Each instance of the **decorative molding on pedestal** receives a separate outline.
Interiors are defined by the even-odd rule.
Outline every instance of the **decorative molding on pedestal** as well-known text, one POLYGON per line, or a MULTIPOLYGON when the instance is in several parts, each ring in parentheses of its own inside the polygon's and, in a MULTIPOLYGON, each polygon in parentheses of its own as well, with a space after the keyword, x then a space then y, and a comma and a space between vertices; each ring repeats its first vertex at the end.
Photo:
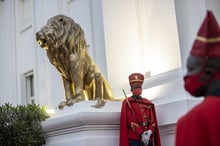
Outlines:
POLYGON ((160 127, 160 132, 161 142, 162 146, 175 146, 175 139, 176 127, 176 123, 170 123, 172 124, 162 125, 160 127))
POLYGON ((165 125, 161 125, 160 128, 160 136, 163 137, 167 135, 174 135, 176 131, 176 123, 172 123, 172 124, 165 125))

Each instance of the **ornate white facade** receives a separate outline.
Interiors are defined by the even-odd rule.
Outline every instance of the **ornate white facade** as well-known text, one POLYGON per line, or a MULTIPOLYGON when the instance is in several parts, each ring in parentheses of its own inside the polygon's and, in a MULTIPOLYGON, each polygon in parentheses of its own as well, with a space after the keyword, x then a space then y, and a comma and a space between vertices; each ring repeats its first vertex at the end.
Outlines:
MULTIPOLYGON (((143 96, 153 101, 156 105, 158 120, 160 127, 161 142, 163 146, 174 146, 175 140, 175 124, 178 118, 188 111, 189 109, 200 101, 192 98, 184 91, 182 78, 186 70, 186 60, 195 36, 207 9, 212 10, 220 23, 220 0, 201 0, 197 1, 187 0, 77 0, 0 0, 0 65, 0 103, 9 102, 15 104, 25 104, 33 101, 38 104, 46 105, 50 108, 56 108, 58 104, 64 97, 64 91, 59 73, 56 70, 49 62, 44 51, 38 45, 35 39, 35 34, 47 21, 51 17, 58 14, 64 14, 74 19, 84 29, 89 47, 89 52, 97 64, 108 80, 112 88, 115 98, 123 98, 122 88, 126 90, 128 95, 130 90, 128 82, 128 74, 135 72, 139 72, 145 74, 144 91, 143 96)), ((85 146, 90 145, 97 146, 95 145, 117 146, 119 138, 120 101, 111 102, 107 102, 106 106, 101 109, 95 109, 89 106, 92 101, 84 101, 62 111, 57 110, 56 116, 43 123, 47 137, 47 145, 78 145, 85 146)))

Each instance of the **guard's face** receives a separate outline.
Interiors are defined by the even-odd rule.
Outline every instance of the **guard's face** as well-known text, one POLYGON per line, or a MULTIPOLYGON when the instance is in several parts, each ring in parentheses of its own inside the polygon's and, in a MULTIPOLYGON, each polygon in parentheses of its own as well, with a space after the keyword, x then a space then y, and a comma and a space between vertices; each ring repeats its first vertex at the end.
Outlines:
POLYGON ((190 76, 191 75, 196 74, 202 70, 204 64, 204 60, 200 58, 192 56, 189 56, 187 60, 187 71, 186 76, 190 76))
POLYGON ((140 96, 142 93, 142 88, 139 84, 138 86, 133 86, 131 87, 131 91, 134 96, 140 96))
POLYGON ((204 65, 204 61, 203 59, 192 56, 189 56, 187 62, 187 72, 185 76, 184 77, 184 86, 187 91, 193 96, 199 97, 204 95, 204 88, 207 83, 207 82, 202 81, 201 78, 204 72, 203 73, 204 65))

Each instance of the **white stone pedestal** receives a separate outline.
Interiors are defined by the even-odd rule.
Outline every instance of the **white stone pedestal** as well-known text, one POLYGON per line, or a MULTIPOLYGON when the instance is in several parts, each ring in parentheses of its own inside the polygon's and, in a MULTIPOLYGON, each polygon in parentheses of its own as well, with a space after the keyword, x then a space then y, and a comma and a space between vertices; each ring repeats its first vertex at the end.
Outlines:
POLYGON ((100 108, 95 108, 90 105, 96 105, 96 101, 83 101, 78 103, 77 103, 70 107, 66 107, 62 110, 60 110, 56 113, 54 117, 50 118, 43 122, 43 127, 45 134, 46 138, 46 142, 45 146, 119 146, 119 125, 120 121, 121 101, 107 101, 104 107, 100 108))
MULTIPOLYGON (((45 146, 119 146, 119 134, 120 130, 119 127, 120 121, 121 101, 108 101, 104 107, 98 109, 91 106, 96 104, 96 101, 83 101, 78 103, 77 103, 70 107, 66 107, 62 110, 57 111, 54 117, 50 118, 43 122, 43 127, 45 134, 46 138, 46 142, 45 146)), ((199 102, 198 100, 184 100, 158 105, 156 106, 157 118, 159 126, 161 141, 162 146, 175 146, 175 134, 176 122, 178 118, 186 112, 186 110, 191 108, 199 102)))

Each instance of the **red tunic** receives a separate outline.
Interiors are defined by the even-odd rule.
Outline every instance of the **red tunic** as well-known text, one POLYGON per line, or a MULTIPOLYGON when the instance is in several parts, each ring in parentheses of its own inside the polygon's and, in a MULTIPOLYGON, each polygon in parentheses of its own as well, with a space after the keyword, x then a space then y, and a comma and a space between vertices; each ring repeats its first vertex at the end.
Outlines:
POLYGON ((219 138, 220 132, 220 97, 212 96, 207 96, 201 103, 196 106, 184 116, 180 118, 177 124, 176 139, 176 146, 220 146, 220 136, 219 138))
POLYGON ((159 131, 157 121, 155 109, 154 104, 145 98, 140 99, 136 100, 129 96, 128 100, 132 108, 131 110, 126 99, 122 102, 121 112, 120 127, 120 146, 129 146, 129 144, 128 140, 131 139, 137 140, 141 141, 141 134, 145 131, 150 129, 153 132, 154 138, 151 136, 152 141, 153 139, 154 146, 161 146, 160 141, 159 131), (133 114, 134 113, 133 115, 132 112, 133 109, 133 114))

